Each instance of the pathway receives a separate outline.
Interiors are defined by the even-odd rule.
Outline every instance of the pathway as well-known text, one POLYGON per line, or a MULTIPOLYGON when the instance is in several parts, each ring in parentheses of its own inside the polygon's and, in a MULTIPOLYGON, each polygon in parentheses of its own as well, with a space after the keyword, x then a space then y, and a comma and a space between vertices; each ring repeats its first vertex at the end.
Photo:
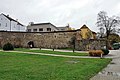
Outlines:
MULTIPOLYGON (((29 52, 17 51, 3 51, 6 52, 15 52, 20 53, 33 54, 43 55, 52 56, 62 57, 75 58, 99 58, 101 57, 97 57, 85 56, 75 56, 63 55, 53 54, 41 53, 29 52)), ((1 49, 1 51, 2 51, 2 50, 1 49)))
MULTIPOLYGON (((72 50, 68 50, 58 49, 54 49, 54 51, 55 51, 64 52, 73 52, 72 50)), ((74 52, 80 53, 88 53, 88 51, 76 51, 74 52)), ((53 51, 53 50, 52 49, 48 49, 42 48, 41 50, 48 50, 53 51)), ((33 48, 30 50, 40 50, 39 48, 33 48)))
POLYGON ((112 62, 104 69, 95 76, 89 80, 120 80, 120 50, 113 50, 109 52, 111 53, 107 56, 105 57, 108 58, 113 58, 112 62))

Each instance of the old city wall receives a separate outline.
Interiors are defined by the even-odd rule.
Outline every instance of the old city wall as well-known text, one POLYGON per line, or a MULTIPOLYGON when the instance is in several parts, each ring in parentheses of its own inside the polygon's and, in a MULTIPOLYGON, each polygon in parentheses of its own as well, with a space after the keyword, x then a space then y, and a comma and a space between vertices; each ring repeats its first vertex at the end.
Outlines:
POLYGON ((79 29, 78 31, 76 30, 72 31, 65 31, 49 32, 28 32, 30 33, 26 32, 9 32, 1 31, 0 34, 0 47, 3 47, 3 45, 9 42, 10 43, 13 45, 15 46, 13 47, 25 47, 23 48, 29 47, 28 44, 28 42, 33 41, 34 45, 34 47, 41 48, 73 48, 73 46, 70 42, 73 37, 76 37, 75 44, 76 51, 77 50, 86 50, 101 49, 101 47, 105 46, 105 41, 103 40, 86 40, 82 39, 80 35, 81 35, 79 29))
POLYGON ((52 32, 35 32, 37 33, 33 32, 35 33, 30 32, 32 33, 24 32, 7 32, 1 31, 0 34, 0 47, 3 47, 4 44, 8 43, 8 42, 12 44, 16 47, 28 47, 28 43, 29 41, 33 41, 34 43, 34 47, 50 48, 66 48, 71 47, 70 41, 73 36, 75 36, 77 31, 68 31, 52 32))
POLYGON ((85 40, 80 40, 76 41, 76 49, 79 50, 84 50, 82 51, 87 50, 96 50, 103 49, 106 44, 106 41, 102 39, 85 39, 87 40, 83 39, 85 40))

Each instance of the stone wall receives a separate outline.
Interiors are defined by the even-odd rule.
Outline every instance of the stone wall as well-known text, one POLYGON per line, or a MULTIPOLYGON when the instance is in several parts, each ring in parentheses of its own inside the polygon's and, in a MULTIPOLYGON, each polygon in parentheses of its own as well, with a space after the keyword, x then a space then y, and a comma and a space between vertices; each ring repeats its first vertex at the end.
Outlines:
POLYGON ((29 47, 28 44, 28 42, 33 41, 34 45, 34 47, 41 48, 39 47, 44 48, 73 48, 73 46, 70 42, 73 37, 76 37, 75 44, 75 48, 78 50, 84 50, 97 49, 101 49, 101 46, 102 48, 105 44, 105 41, 103 40, 91 40, 93 39, 89 40, 87 39, 85 40, 81 38, 81 35, 79 30, 76 30, 72 31, 65 31, 49 32, 9 32, 1 31, 0 34, 0 47, 3 47, 3 45, 9 42, 10 43, 14 45, 14 47, 29 47))
POLYGON ((79 50, 98 50, 104 48, 104 47, 106 43, 106 41, 105 40, 95 39, 85 39, 87 40, 83 39, 85 40, 80 40, 76 41, 76 49, 79 50))
POLYGON ((34 43, 34 47, 50 48, 66 48, 71 47, 71 44, 69 42, 71 38, 75 35, 76 35, 76 30, 72 31, 66 31, 50 32, 35 32, 37 33, 33 32, 29 32, 31 33, 25 32, 2 32, 4 31, 0 32, 0 47, 2 47, 5 43, 9 43, 8 42, 12 44, 16 47, 28 47, 28 42, 33 41, 34 43))

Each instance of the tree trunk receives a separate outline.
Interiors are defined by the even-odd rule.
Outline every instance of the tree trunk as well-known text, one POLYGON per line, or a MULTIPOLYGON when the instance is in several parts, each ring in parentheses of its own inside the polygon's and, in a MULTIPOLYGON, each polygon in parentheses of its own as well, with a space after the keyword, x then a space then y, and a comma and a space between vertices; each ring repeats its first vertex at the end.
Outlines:
POLYGON ((54 52, 54 47, 53 50, 54 52))
POLYGON ((73 46, 73 52, 75 52, 75 43, 73 46))
POLYGON ((109 47, 108 42, 109 44, 108 36, 109 38, 109 34, 107 34, 106 41, 106 49, 110 48, 109 47))

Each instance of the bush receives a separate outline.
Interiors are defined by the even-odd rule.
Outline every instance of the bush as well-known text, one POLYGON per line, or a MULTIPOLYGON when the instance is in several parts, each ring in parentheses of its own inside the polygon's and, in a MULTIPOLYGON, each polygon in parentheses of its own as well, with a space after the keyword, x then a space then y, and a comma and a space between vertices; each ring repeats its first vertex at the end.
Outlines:
POLYGON ((102 55, 108 55, 109 51, 108 49, 103 49, 101 50, 105 53, 102 55))
POLYGON ((14 50, 14 48, 12 44, 10 43, 8 43, 3 46, 3 50, 14 50))
POLYGON ((90 56, 101 56, 101 54, 104 54, 102 50, 90 50, 89 53, 90 56))

